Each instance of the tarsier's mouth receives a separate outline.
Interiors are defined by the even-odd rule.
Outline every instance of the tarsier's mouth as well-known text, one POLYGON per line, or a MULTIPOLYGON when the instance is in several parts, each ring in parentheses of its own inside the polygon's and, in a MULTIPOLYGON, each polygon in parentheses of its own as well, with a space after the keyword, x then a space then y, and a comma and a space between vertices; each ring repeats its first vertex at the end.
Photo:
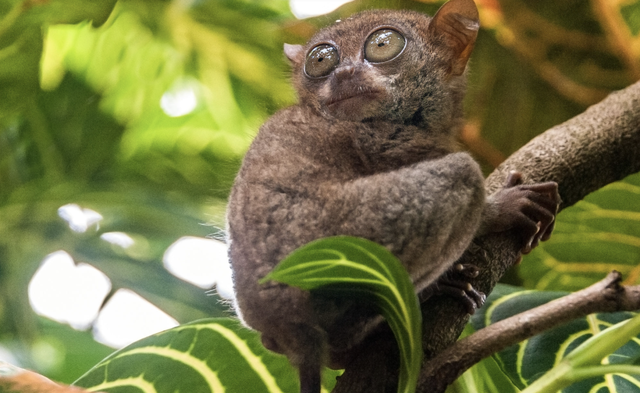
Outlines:
POLYGON ((331 106, 345 101, 354 98, 364 98, 375 99, 379 97, 383 92, 383 91, 377 89, 373 89, 365 87, 357 87, 355 89, 343 92, 339 94, 331 96, 326 102, 326 106, 330 107, 331 106))

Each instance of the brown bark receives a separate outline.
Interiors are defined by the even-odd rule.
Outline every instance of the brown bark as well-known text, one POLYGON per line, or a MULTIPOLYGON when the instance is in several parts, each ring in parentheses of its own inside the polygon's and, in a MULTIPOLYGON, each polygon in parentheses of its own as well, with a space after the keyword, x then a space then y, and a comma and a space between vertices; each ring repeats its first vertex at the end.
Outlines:
POLYGON ((544 331, 553 328, 577 318, 581 318, 593 313, 624 311, 632 311, 640 309, 640 286, 624 287, 620 285, 622 278, 621 274, 613 271, 604 279, 585 289, 495 323, 455 343, 424 364, 422 368, 419 392, 430 392, 443 390, 464 371, 482 359, 544 331))
MULTIPOLYGON (((583 198, 589 193, 640 170, 640 81, 623 90, 612 94, 580 115, 541 134, 512 155, 487 178, 485 184, 489 194, 501 187, 510 171, 515 170, 522 172, 525 183, 557 181, 562 200, 561 209, 570 206, 583 198)), ((388 331, 383 331, 363 344, 363 351, 339 379, 334 392, 378 392, 393 391, 397 370, 397 354, 393 337, 388 331)), ((481 273, 472 284, 487 295, 518 256, 518 239, 512 233, 489 234, 475 240, 460 262, 474 264, 480 268, 481 273)), ((454 300, 441 296, 423 304, 424 331, 423 344, 427 361, 445 350, 455 342, 468 320, 468 316, 462 306, 454 300)), ((467 366, 449 364, 446 373, 425 366, 418 392, 441 392, 452 380, 447 375, 459 375, 467 366)), ((488 348, 485 352, 492 353, 496 349, 488 348)))
POLYGON ((22 369, 4 362, 0 361, 0 392, 7 393, 88 393, 86 389, 58 384, 48 379, 41 375, 31 371, 22 369))

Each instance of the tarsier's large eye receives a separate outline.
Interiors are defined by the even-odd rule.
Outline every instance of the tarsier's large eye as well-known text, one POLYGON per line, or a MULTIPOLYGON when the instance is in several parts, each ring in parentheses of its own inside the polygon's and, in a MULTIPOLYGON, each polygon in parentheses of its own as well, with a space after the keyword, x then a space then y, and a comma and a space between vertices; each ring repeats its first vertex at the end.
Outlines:
POLYGON ((328 44, 320 44, 312 49, 307 56, 304 69, 307 75, 311 77, 320 77, 328 75, 336 67, 339 62, 339 56, 336 48, 328 44))
POLYGON ((373 32, 367 39, 365 43, 365 59, 375 63, 384 62, 392 59, 401 53, 405 46, 406 41, 402 34, 392 29, 385 28, 373 32))

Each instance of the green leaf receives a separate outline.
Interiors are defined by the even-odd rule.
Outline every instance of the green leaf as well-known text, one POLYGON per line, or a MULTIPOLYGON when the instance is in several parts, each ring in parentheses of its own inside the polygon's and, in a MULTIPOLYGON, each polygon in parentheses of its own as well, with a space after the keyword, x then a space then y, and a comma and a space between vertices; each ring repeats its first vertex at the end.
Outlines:
POLYGON ((638 380, 634 380, 631 375, 640 376, 640 367, 632 364, 635 359, 629 358, 622 362, 613 362, 602 358, 619 348, 627 341, 640 334, 640 316, 636 315, 632 320, 623 321, 590 338, 564 358, 551 370, 522 392, 524 393, 543 392, 553 393, 575 382, 604 376, 608 374, 618 374, 615 376, 625 376, 619 374, 629 374, 625 382, 630 383, 628 387, 623 385, 610 387, 609 391, 630 391, 635 392, 640 391, 638 380))
MULTIPOLYGON (((627 312, 593 314, 581 319, 577 319, 508 348, 494 356, 499 365, 516 386, 523 388, 530 385, 558 365, 576 374, 570 376, 575 383, 563 389, 563 393, 576 393, 592 391, 605 392, 639 392, 640 379, 623 373, 620 369, 611 369, 597 370, 590 367, 596 364, 617 365, 631 365, 640 355, 640 339, 635 338, 627 342, 628 338, 621 338, 619 334, 611 334, 610 330, 619 323, 625 322, 636 314, 627 312), (567 366, 566 358, 570 359, 579 357, 574 366, 567 366), (583 345, 587 345, 581 350, 583 354, 571 352, 583 345), (608 372, 617 374, 603 375, 608 372)), ((478 329, 563 296, 567 292, 527 291, 520 288, 503 285, 498 285, 489 297, 485 306, 472 319, 473 326, 478 329)))
POLYGON ((114 353, 89 371, 73 384, 96 391, 115 392, 145 392, 198 393, 221 392, 231 393, 294 392, 298 391, 296 373, 285 357, 268 351, 262 346, 257 333, 242 327, 238 321, 226 318, 201 320, 174 328, 148 337, 114 353))
POLYGON ((598 281, 607 273, 612 270, 620 271, 626 279, 625 284, 638 283, 640 278, 637 268, 637 262, 640 249, 640 173, 629 176, 621 182, 613 183, 589 195, 583 200, 561 212, 558 216, 555 230, 549 241, 543 243, 527 256, 520 267, 520 274, 526 287, 538 289, 567 290, 572 291, 581 289, 598 281))
POLYGON ((421 339, 421 315, 419 309, 419 303, 411 279, 399 260, 384 247, 365 239, 343 236, 338 236, 318 240, 301 247, 286 258, 269 274, 261 281, 274 280, 309 290, 329 285, 348 296, 360 296, 372 301, 389 323, 399 344, 401 355, 401 368, 398 392, 414 392, 422 360, 421 339))
POLYGON ((620 7, 620 13, 625 22, 625 23, 631 34, 637 38, 640 32, 640 2, 636 1, 632 1, 627 3, 620 7))
POLYGON ((17 114, 35 97, 38 92, 39 65, 42 53, 43 43, 43 26, 58 23, 75 23, 85 20, 91 20, 98 25, 108 18, 116 0, 108 0, 87 2, 82 0, 58 0, 35 2, 8 0, 0 0, 0 65, 0 89, 3 98, 0 102, 0 123, 4 123, 9 117, 17 114))

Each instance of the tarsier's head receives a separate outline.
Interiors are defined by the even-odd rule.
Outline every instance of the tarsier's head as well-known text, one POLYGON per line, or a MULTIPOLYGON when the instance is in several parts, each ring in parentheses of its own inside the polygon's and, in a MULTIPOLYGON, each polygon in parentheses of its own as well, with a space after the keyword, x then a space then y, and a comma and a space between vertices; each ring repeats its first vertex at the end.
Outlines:
POLYGON ((440 106, 447 107, 461 101, 459 96, 463 94, 464 80, 463 74, 477 35, 478 27, 478 13, 473 0, 451 0, 443 6, 433 18, 417 12, 384 10, 362 12, 318 32, 305 46, 285 44, 285 54, 293 64, 294 72, 293 78, 301 104, 313 107, 326 117, 352 121, 383 120, 420 125, 429 124, 431 112, 443 117, 440 106))

